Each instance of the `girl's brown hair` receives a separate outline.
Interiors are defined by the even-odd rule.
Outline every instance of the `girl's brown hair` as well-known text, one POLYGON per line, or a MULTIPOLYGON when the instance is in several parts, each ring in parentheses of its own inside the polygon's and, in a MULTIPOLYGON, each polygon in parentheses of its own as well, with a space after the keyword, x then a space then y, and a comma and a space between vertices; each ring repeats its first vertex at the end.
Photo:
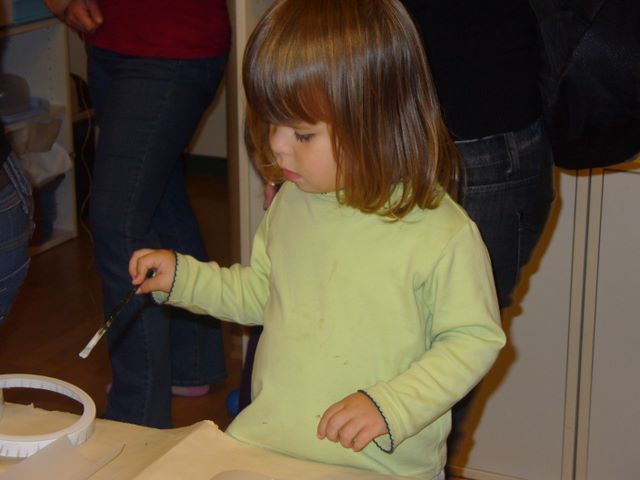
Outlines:
POLYGON ((443 122, 433 82, 419 36, 410 17, 397 0, 282 0, 276 2, 263 16, 249 39, 243 61, 243 80, 247 101, 246 138, 250 153, 264 176, 271 181, 282 180, 269 144, 269 124, 290 125, 323 122, 329 124, 337 166, 337 184, 343 185, 338 197, 341 202, 365 212, 402 219, 416 205, 422 208, 434 208, 445 190, 456 199, 460 166, 459 154, 443 122), (401 196, 391 196, 399 183, 403 186, 401 196))

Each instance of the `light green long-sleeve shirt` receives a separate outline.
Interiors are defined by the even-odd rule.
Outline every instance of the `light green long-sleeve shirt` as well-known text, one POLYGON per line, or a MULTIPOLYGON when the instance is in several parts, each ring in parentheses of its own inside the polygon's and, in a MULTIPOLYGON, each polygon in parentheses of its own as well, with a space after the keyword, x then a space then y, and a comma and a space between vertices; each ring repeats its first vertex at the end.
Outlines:
POLYGON ((325 462, 426 479, 434 478, 444 467, 451 406, 466 394, 491 367, 504 341, 489 260, 477 228, 458 205, 446 196, 438 208, 430 210, 417 209, 397 223, 338 204, 334 194, 308 194, 287 182, 279 192, 255 236, 250 266, 219 267, 216 263, 203 264, 190 257, 179 255, 175 283, 168 303, 246 325, 265 325, 255 357, 252 386, 253 401, 229 426, 228 433, 241 440, 290 455, 325 462), (359 454, 316 436, 317 425, 326 408, 361 388, 373 398, 388 422, 390 434, 376 439, 381 446, 389 447, 393 438, 394 453, 385 453, 372 442, 359 454))

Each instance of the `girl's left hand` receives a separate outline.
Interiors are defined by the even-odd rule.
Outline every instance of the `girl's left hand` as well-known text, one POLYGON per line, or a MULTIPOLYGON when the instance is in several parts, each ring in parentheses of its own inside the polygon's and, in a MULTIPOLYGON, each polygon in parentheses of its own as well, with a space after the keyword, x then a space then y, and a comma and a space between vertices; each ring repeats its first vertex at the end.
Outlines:
POLYGON ((359 392, 352 394, 328 408, 320 420, 317 431, 318 438, 322 439, 326 438, 332 441, 340 443, 343 447, 352 449, 356 452, 361 451, 370 441, 379 436, 387 433, 387 427, 381 414, 371 400, 362 393, 359 392))

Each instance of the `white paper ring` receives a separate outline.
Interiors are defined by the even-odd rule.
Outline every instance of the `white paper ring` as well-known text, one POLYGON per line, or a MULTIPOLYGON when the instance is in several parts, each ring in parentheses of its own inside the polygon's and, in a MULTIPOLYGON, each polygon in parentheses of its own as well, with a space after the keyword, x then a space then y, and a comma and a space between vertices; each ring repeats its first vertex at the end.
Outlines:
MULTIPOLYGON (((67 427, 58 431, 40 435, 7 435, 0 433, 0 456, 9 457, 28 457, 64 435, 68 437, 71 443, 76 446, 81 444, 87 440, 93 432, 96 414, 95 404, 89 395, 79 388, 67 382, 50 377, 26 374, 6 374, 0 376, 0 393, 2 388, 31 388, 49 390, 69 397, 83 404, 83 413, 79 420, 67 427)), ((0 417, 2 413, 2 395, 0 395, 0 417)))

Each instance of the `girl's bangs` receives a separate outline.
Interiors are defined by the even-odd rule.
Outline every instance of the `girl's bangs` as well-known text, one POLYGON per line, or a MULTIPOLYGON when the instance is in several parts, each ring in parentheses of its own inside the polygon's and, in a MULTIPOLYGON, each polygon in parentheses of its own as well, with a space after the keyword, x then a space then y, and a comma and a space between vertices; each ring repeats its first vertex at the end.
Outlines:
POLYGON ((253 110, 256 117, 267 123, 289 125, 302 122, 307 123, 314 123, 328 120, 328 90, 327 79, 331 78, 328 65, 331 61, 328 57, 327 45, 323 38, 325 34, 307 10, 310 5, 299 4, 300 9, 294 14, 282 16, 277 8, 273 20, 249 48, 245 58, 244 71, 245 91, 249 108, 253 110))
POLYGON ((264 76, 257 74, 252 78, 252 83, 247 90, 247 97, 248 105, 253 111, 256 117, 269 124, 290 125, 301 123, 315 124, 320 121, 326 121, 328 116, 326 109, 326 92, 322 90, 321 82, 309 78, 308 67, 302 66, 291 67, 286 71, 271 72, 264 76))

